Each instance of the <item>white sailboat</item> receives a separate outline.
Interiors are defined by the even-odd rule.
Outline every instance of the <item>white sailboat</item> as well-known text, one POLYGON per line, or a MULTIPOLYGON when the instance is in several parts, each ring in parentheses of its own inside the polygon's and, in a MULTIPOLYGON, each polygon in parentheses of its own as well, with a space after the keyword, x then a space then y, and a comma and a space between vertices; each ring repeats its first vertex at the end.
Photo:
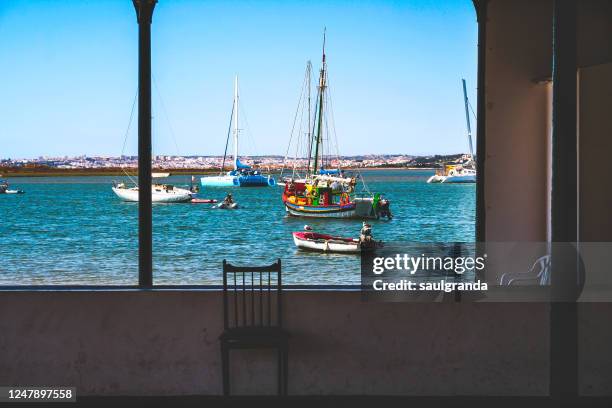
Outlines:
MULTIPOLYGON (((173 203, 188 202, 192 200, 194 194, 189 190, 169 184, 155 183, 152 184, 152 202, 157 203, 173 203)), ((114 183, 112 189, 115 194, 124 201, 133 202, 139 202, 139 189, 137 185, 129 188, 125 183, 121 182, 119 183, 114 183)), ((158 178, 169 177, 170 173, 151 173, 154 179, 158 178)))
POLYGON ((465 79, 462 80, 463 88, 467 127, 467 134, 470 153, 470 159, 463 163, 448 163, 444 165, 442 169, 437 170, 435 174, 428 179, 427 183, 476 183, 476 174, 477 176, 475 165, 473 149, 471 126, 469 112, 469 102, 467 94, 466 82, 465 79))
MULTIPOLYGON (((241 163, 238 157, 239 130, 239 106, 238 83, 238 78, 236 75, 234 85, 234 96, 231 122, 233 122, 233 148, 234 168, 225 174, 221 174, 217 176, 210 176, 202 177, 200 181, 202 187, 258 187, 273 186, 277 183, 271 175, 267 176, 245 164, 241 163)), ((222 172, 225 164, 225 153, 221 169, 222 172)), ((229 140, 229 130, 228 132, 228 142, 229 140)))
MULTIPOLYGON (((157 182, 156 179, 168 178, 171 174, 166 172, 162 173, 151 172, 152 180, 151 199, 153 203, 171 203, 190 202, 193 198, 195 193, 187 189, 174 186, 175 185, 157 182)), ((124 173, 132 183, 132 186, 128 186, 125 182, 121 182, 113 181, 112 191, 123 201, 132 202, 139 202, 139 193, 138 180, 135 179, 123 169, 124 173)), ((132 110, 124 139, 123 149, 121 155, 123 156, 129 131, 131 126, 135 105, 135 100, 132 106, 132 110)))
POLYGON ((446 164, 443 169, 438 171, 428 179, 428 183, 476 183, 476 170, 471 168, 465 167, 466 163, 460 165, 446 164))

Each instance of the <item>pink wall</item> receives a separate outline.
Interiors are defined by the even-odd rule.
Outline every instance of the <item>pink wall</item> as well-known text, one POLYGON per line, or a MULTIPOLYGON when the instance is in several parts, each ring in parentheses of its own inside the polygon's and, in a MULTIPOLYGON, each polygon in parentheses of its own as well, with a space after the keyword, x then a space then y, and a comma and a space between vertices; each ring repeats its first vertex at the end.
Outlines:
MULTIPOLYGON (((404 395, 546 395, 548 388, 548 306, 544 304, 362 303, 360 292, 286 292, 286 323, 293 335, 290 352, 290 394, 317 395, 375 394, 404 395)), ((221 293, 214 291, 101 291, 94 292, 2 292, 0 301, 0 384, 76 385, 80 395, 166 395, 221 394, 219 345, 217 339, 222 327, 221 293)), ((275 393, 275 360, 269 353, 241 352, 234 361, 233 378, 236 393, 275 393)))

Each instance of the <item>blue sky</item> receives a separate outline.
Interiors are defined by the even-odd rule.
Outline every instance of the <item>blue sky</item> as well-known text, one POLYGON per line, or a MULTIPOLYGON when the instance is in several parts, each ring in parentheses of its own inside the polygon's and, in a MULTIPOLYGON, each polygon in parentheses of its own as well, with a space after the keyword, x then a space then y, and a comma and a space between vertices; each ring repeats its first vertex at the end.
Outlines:
MULTIPOLYGON (((339 150, 342 155, 377 153, 429 154, 467 152, 461 78, 466 77, 473 107, 476 103, 477 23, 471 0, 337 1, 239 1, 160 0, 154 12, 152 31, 152 70, 159 93, 153 88, 154 154, 222 154, 232 101, 234 74, 240 77, 241 103, 247 116, 248 138, 240 145, 244 154, 285 154, 307 59, 319 70, 323 26, 327 27, 327 57, 339 150)), ((0 0, 0 158, 76 155, 120 155, 137 84, 137 24, 131 0, 0 0)), ((127 140, 126 154, 137 153, 136 121, 127 140)))

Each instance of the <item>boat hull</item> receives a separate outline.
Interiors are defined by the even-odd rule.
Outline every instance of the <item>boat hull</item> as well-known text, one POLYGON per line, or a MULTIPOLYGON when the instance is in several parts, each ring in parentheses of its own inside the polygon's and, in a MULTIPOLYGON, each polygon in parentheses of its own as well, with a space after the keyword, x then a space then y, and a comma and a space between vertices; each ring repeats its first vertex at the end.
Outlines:
POLYGON ((238 203, 227 204, 225 203, 221 203, 219 204, 214 206, 213 208, 222 209, 236 209, 239 207, 238 203))
POLYGON ((427 180, 427 183, 442 183, 446 176, 434 175, 427 180))
POLYGON ((337 205, 323 207, 299 205, 284 201, 285 207, 287 213, 293 216, 316 218, 346 218, 369 219, 378 219, 381 217, 373 207, 373 198, 356 198, 355 201, 343 206, 337 205))
POLYGON ((207 177, 202 177, 200 180, 202 187, 239 187, 240 185, 239 181, 237 176, 211 176, 207 177))
POLYGON ((317 206, 297 205, 285 201, 285 208, 288 214, 293 216, 317 218, 350 218, 355 216, 355 211, 356 207, 354 203, 349 204, 342 206, 338 205, 326 206, 317 206))
POLYGON ((224 176, 218 176, 202 177, 200 181, 203 187, 263 187, 276 185, 276 182, 274 178, 270 176, 256 175, 241 176, 233 175, 226 175, 224 176))
POLYGON ((313 233, 293 232, 293 237, 294 243, 296 247, 302 250, 331 253, 358 254, 362 252, 359 240, 325 235, 313 233))
POLYGON ((427 181, 427 183, 445 183, 449 184, 454 183, 476 183, 476 171, 465 170, 458 172, 451 172, 451 174, 444 175, 440 174, 432 175, 427 181))
MULTIPOLYGON (((176 188, 174 190, 166 192, 158 191, 154 188, 152 192, 152 202, 157 203, 171 203, 190 202, 192 198, 192 193, 188 190, 176 188)), ((139 191, 135 188, 128 188, 112 187, 113 192, 124 201, 133 202, 138 202, 139 198, 139 191)))
POLYGON ((206 199, 192 198, 190 202, 193 204, 203 204, 216 203, 219 201, 215 199, 206 199))
POLYGON ((476 175, 468 174, 470 175, 462 175, 448 176, 440 183, 475 183, 476 181, 476 175))
POLYGON ((251 176, 243 176, 239 177, 239 183, 241 187, 256 187, 275 186, 276 182, 274 178, 270 176, 256 175, 251 176))

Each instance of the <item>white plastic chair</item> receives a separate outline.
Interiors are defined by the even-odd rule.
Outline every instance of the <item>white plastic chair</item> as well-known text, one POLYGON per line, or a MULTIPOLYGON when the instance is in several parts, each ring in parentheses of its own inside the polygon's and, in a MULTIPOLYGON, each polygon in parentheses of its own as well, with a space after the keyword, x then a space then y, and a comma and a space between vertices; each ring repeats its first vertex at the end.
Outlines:
POLYGON ((532 282, 541 286, 545 286, 550 284, 550 269, 551 259, 550 255, 546 255, 537 259, 527 272, 510 273, 506 273, 501 276, 500 282, 500 286, 511 286, 517 282, 532 282))

